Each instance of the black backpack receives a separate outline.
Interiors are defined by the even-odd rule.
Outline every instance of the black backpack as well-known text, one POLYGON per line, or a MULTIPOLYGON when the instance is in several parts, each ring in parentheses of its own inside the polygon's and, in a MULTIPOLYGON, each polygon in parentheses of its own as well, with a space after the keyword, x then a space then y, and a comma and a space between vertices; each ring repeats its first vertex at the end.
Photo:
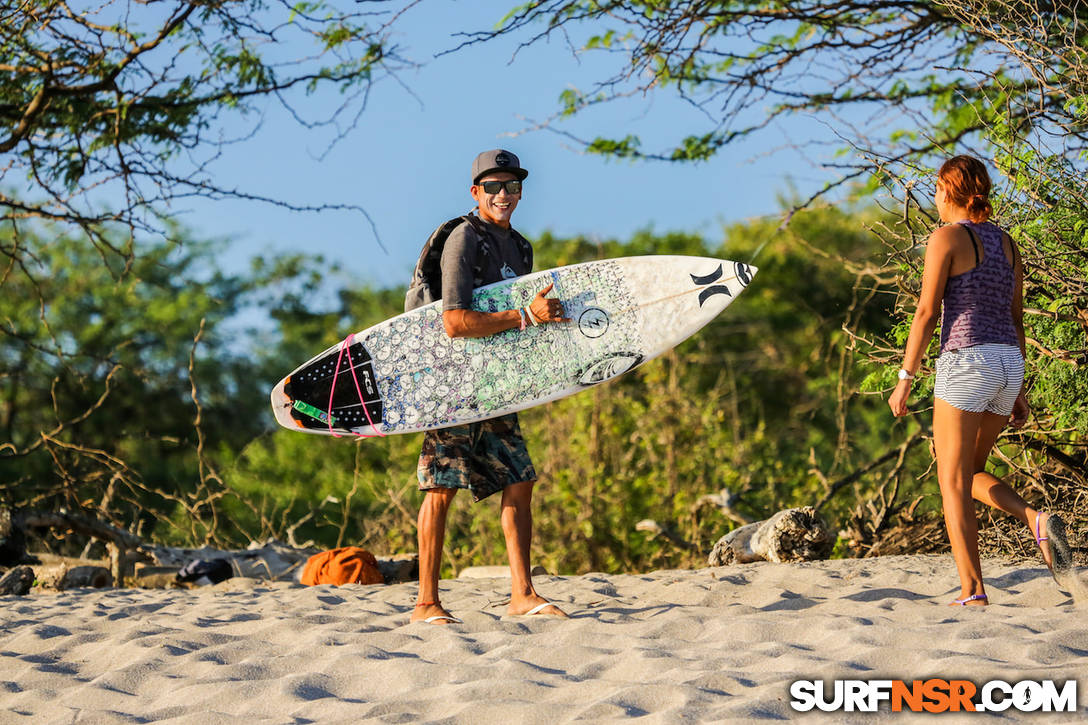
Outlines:
MULTIPOLYGON (((489 235, 483 221, 472 213, 447 220, 433 232, 424 245, 416 265, 406 294, 405 312, 441 299, 441 259, 445 243, 451 233, 463 223, 468 223, 475 231, 480 244, 477 260, 489 254, 489 235)), ((531 244, 515 230, 511 228, 511 236, 520 249, 527 269, 532 269, 533 255, 531 244)))

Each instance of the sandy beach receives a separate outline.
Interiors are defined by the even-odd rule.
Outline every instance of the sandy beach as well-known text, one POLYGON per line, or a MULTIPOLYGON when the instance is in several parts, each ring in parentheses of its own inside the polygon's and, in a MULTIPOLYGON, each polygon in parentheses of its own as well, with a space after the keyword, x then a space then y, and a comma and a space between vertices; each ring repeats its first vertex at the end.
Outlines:
MULTIPOLYGON (((790 706, 789 684, 797 679, 874 679, 1065 680, 1078 677, 1078 714, 1001 712, 1000 721, 1068 722, 1088 716, 1088 620, 1070 595, 1061 593, 1044 567, 984 561, 992 607, 949 609, 957 581, 950 556, 902 556, 786 565, 765 563, 631 575, 538 576, 537 588, 571 614, 570 620, 505 616, 508 582, 501 579, 459 579, 442 581, 443 602, 465 623, 446 627, 408 623, 415 585, 315 587, 237 579, 194 590, 80 590, 0 598, 0 721, 7 723, 350 723, 355 722, 540 723, 636 720, 649 723, 714 722, 818 718, 823 721, 916 720, 933 716, 904 713, 796 713, 790 706)), ((949 714, 941 722, 980 720, 979 714, 949 714)))

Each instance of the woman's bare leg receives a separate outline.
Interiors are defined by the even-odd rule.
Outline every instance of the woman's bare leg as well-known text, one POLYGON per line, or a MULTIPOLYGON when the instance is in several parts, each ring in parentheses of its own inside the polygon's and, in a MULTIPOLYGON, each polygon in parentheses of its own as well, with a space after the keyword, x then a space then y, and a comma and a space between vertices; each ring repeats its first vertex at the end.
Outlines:
MULTIPOLYGON (((1008 416, 1002 416, 992 413, 984 413, 980 424, 975 448, 974 473, 972 484, 972 494, 975 499, 987 505, 998 509, 1013 516, 1029 527, 1034 540, 1038 537, 1035 528, 1037 511, 1033 508, 1007 484, 1000 479, 984 470, 989 456, 1000 433, 1008 423, 1008 416)), ((1044 560, 1050 567, 1050 553, 1049 548, 1044 541, 1040 546, 1044 560)), ((1045 523, 1048 515, 1044 513, 1039 518, 1040 531, 1045 535, 1045 523)))
MULTIPOLYGON (((933 428, 938 477, 947 532, 961 583, 961 598, 985 594, 978 551, 977 521, 972 498, 976 446, 982 414, 962 411, 939 399, 935 399, 933 428)), ((984 599, 971 604, 985 604, 984 599)))

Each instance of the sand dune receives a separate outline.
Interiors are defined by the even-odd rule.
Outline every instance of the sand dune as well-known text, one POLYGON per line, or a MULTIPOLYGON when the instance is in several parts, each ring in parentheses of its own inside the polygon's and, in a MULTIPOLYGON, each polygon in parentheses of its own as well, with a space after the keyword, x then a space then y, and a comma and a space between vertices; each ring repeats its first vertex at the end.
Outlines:
MULTIPOLYGON (((649 723, 770 720, 803 717, 790 708, 789 684, 798 679, 1035 679, 1079 679, 1078 715, 1002 713, 1002 721, 1064 722, 1088 716, 1088 620, 1043 568, 984 562, 992 607, 949 609, 957 584, 950 557, 910 556, 786 565, 765 563, 632 575, 537 576, 537 589, 567 609, 572 619, 506 617, 506 581, 497 578, 443 581, 442 600, 465 624, 446 627, 407 623, 415 585, 312 587, 238 579, 197 590, 82 590, 0 599, 0 723, 320 723, 343 722, 543 723, 637 719, 649 723)), ((875 716, 841 713, 817 716, 823 721, 869 721, 875 716)), ((874 717, 915 720, 930 716, 885 712, 874 717)), ((978 715, 949 715, 941 721, 978 720, 978 715)))

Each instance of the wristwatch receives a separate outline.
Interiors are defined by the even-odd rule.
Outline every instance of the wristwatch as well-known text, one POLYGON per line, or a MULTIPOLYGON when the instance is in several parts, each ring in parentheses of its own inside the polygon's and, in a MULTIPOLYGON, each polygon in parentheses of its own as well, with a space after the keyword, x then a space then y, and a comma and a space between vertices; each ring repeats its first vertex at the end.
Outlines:
POLYGON ((900 369, 898 372, 898 379, 902 381, 903 380, 912 380, 915 376, 904 369, 900 369))

